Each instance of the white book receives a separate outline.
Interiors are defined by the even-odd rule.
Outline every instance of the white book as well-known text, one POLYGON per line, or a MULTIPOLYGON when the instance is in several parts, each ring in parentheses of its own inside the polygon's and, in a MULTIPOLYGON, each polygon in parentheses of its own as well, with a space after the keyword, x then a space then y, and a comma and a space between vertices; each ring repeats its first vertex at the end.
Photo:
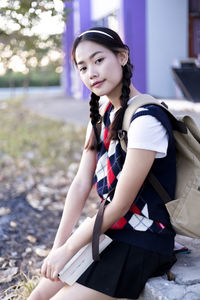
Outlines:
MULTIPOLYGON (((73 285, 77 280, 86 270, 94 261, 92 257, 92 243, 89 243, 78 251, 72 258, 69 262, 67 262, 63 269, 59 272, 58 276, 61 281, 68 284, 69 285, 73 285)), ((100 234, 99 247, 99 253, 101 253, 112 241, 112 239, 104 234, 102 234, 101 236, 100 234)), ((84 221, 87 222, 88 218, 84 221)))

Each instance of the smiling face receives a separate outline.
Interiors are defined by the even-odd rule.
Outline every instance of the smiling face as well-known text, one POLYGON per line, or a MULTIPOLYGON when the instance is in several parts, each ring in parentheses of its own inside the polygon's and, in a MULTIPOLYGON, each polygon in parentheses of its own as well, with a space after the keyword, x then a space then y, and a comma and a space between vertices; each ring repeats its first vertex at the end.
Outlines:
POLYGON ((79 70, 81 79, 88 89, 90 90, 98 96, 107 95, 109 98, 113 96, 119 96, 119 98, 121 94, 122 78, 122 65, 124 64, 125 56, 121 53, 116 54, 111 51, 105 47, 97 43, 89 41, 83 41, 78 44, 75 53, 75 58, 78 70, 79 70))

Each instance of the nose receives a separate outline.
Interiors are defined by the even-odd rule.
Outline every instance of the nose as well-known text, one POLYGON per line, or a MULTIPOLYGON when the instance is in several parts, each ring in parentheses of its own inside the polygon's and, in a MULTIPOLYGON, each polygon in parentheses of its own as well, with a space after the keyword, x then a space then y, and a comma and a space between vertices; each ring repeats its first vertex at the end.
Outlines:
POLYGON ((90 79, 94 79, 94 78, 98 77, 98 73, 95 67, 93 66, 92 65, 89 69, 89 77, 90 79))

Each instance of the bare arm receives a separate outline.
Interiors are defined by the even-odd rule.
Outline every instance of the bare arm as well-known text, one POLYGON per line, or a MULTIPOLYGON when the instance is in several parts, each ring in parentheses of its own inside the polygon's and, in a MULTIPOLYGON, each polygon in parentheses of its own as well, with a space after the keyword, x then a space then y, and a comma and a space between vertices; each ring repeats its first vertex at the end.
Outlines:
POLYGON ((83 153, 78 171, 71 185, 67 195, 62 216, 58 230, 54 241, 53 250, 63 245, 69 237, 76 223, 80 216, 82 210, 84 206, 86 200, 91 190, 92 186, 93 177, 96 165, 96 151, 88 151, 84 150, 83 153))

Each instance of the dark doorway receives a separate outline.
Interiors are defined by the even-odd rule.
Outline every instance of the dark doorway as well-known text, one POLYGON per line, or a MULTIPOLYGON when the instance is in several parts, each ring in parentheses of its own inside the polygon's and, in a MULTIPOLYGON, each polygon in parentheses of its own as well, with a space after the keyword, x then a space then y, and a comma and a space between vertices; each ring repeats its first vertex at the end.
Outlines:
POLYGON ((200 56, 200 0, 189 0, 189 57, 198 57, 199 54, 200 56))

